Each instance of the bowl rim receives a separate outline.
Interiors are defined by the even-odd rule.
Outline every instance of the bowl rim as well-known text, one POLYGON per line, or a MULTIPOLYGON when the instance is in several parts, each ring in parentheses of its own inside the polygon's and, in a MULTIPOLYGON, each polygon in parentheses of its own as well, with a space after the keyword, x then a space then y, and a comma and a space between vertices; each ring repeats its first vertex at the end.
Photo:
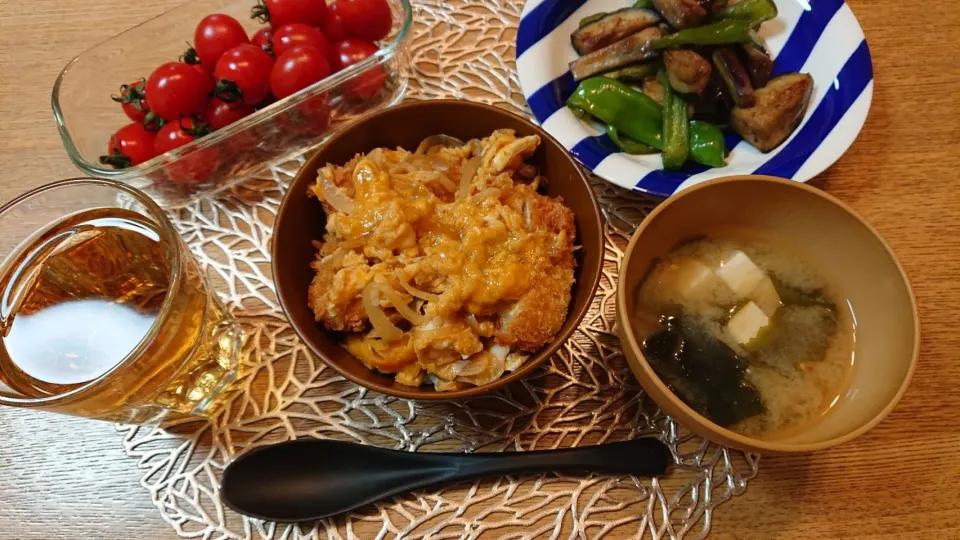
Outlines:
POLYGON ((908 293, 913 321, 913 346, 908 370, 898 390, 890 400, 876 415, 859 427, 845 434, 815 443, 791 444, 748 437, 717 425, 688 406, 665 385, 640 352, 640 347, 630 325, 622 325, 621 338, 636 356, 641 369, 656 391, 647 394, 661 393, 671 404, 696 421, 695 425, 684 425, 691 431, 710 440, 721 438, 732 441, 737 447, 772 453, 808 453, 846 443, 868 432, 887 417, 900 401, 910 384, 918 362, 921 332, 919 316, 915 294, 903 267, 888 243, 872 225, 848 205, 829 193, 798 181, 763 175, 735 175, 708 180, 679 192, 656 207, 643 221, 631 238, 624 255, 617 290, 618 318, 626 315, 626 287, 622 278, 640 238, 646 229, 661 212, 681 198, 701 190, 724 184, 746 182, 770 182, 805 191, 834 205, 853 217, 877 239, 893 263, 908 293))
MULTIPOLYGON (((516 371, 505 374, 492 383, 448 392, 441 392, 421 386, 408 390, 388 385, 362 380, 332 361, 310 340, 305 337, 298 323, 288 315, 288 305, 297 300, 287 297, 277 279, 278 272, 276 251, 278 243, 271 240, 271 265, 272 277, 281 309, 297 336, 313 355, 346 379, 361 387, 394 397, 423 401, 448 401, 477 396, 508 385, 526 376, 555 354, 571 337, 589 311, 603 272, 604 257, 600 256, 598 272, 591 283, 577 281, 577 286, 588 287, 591 299, 578 310, 568 312, 566 321, 574 320, 574 324, 566 330, 561 329, 550 343, 536 353, 516 371)), ((291 187, 309 170, 316 170, 323 150, 353 130, 382 115, 409 108, 458 106, 478 108, 491 114, 512 116, 523 122, 539 136, 555 146, 576 172, 575 178, 583 183, 589 198, 591 211, 588 218, 598 224, 598 236, 589 240, 580 237, 580 246, 592 241, 601 249, 605 249, 604 221, 597 197, 583 169, 555 138, 538 125, 530 120, 505 109, 479 102, 448 98, 444 99, 410 99, 392 107, 383 108, 346 125, 313 151, 291 180, 276 213, 273 237, 281 234, 282 216, 293 196, 307 196, 303 193, 293 194, 291 187)))

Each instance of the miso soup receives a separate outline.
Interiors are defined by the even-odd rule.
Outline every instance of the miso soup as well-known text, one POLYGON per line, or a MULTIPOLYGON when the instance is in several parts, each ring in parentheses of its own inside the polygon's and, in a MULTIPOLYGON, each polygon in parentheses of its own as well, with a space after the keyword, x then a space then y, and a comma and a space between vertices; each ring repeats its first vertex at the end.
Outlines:
POLYGON ((635 308, 631 323, 648 362, 662 380, 686 404, 715 423, 747 436, 778 437, 817 421, 839 400, 853 369, 854 319, 848 301, 813 269, 779 242, 742 232, 685 241, 656 263, 635 291, 635 308))

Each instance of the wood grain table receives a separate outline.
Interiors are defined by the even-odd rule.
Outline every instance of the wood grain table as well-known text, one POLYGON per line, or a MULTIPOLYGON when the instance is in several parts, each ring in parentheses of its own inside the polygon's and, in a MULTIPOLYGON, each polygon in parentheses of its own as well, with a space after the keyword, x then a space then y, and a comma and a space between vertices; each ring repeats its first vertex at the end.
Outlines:
MULTIPOLYGON (((759 477, 750 482, 748 492, 719 508, 714 517, 712 538, 960 538, 960 260, 960 64, 953 46, 960 46, 960 5, 951 0, 917 2, 850 0, 871 46, 876 77, 873 107, 864 130, 849 152, 815 182, 857 209, 882 232, 902 260, 918 297, 923 336, 920 361, 913 383, 897 410, 871 433, 843 447, 809 456, 763 458, 759 477)), ((0 539, 43 540, 54 538, 145 539, 175 538, 174 531, 161 520, 145 489, 140 487, 137 463, 124 455, 114 427, 110 424, 9 409, 0 410, 0 539)), ((51 180, 79 175, 63 150, 50 110, 50 88, 58 72, 72 55, 182 1, 122 2, 118 0, 7 0, 0 3, 0 201, 51 180)))

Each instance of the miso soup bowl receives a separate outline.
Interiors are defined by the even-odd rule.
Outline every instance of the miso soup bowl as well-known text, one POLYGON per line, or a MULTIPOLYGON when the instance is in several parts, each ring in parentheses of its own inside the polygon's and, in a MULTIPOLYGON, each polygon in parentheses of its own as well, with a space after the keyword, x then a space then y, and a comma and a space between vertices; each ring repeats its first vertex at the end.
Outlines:
POLYGON ((917 363, 920 330, 915 299, 906 276, 894 253, 873 227, 842 202, 818 189, 800 183, 766 176, 735 176, 708 181, 676 194, 654 210, 636 230, 625 253, 617 296, 618 334, 629 365, 650 397, 670 416, 697 435, 736 449, 767 454, 806 453, 845 443, 869 431, 889 414, 906 390, 917 363), (789 430, 780 438, 776 433, 749 438, 717 425, 687 406, 660 380, 640 350, 643 336, 634 335, 630 321, 635 291, 654 264, 680 242, 729 227, 745 227, 785 241, 789 251, 815 269, 849 301, 855 317, 854 365, 850 383, 842 391, 837 403, 817 421, 789 430))

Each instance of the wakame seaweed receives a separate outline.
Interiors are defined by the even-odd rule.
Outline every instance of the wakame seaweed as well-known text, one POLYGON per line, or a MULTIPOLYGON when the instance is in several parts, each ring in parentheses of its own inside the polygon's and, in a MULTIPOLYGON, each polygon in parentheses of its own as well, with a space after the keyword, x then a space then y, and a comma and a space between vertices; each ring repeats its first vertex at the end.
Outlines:
POLYGON ((719 425, 726 427, 762 413, 766 410, 758 390, 745 379, 747 364, 730 347, 707 333, 687 317, 667 317, 662 320, 663 328, 646 339, 643 344, 644 355, 660 378, 688 405, 696 411, 719 425))

